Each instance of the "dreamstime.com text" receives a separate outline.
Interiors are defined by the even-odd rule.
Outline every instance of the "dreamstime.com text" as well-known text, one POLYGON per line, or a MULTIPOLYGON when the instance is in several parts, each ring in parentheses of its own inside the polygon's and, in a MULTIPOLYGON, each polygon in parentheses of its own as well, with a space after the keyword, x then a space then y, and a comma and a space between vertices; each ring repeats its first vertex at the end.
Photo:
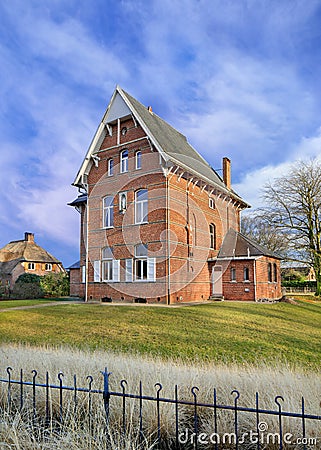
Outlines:
POLYGON ((255 444, 259 443, 263 445, 280 445, 280 443, 294 445, 306 445, 313 446, 318 444, 318 438, 306 437, 294 437, 293 433, 286 432, 282 436, 278 433, 273 433, 268 431, 268 424, 265 422, 260 422, 258 426, 258 431, 252 431, 241 433, 237 437, 236 433, 212 433, 210 434, 202 432, 197 434, 188 429, 186 429, 179 433, 179 440, 180 444, 193 444, 196 442, 201 445, 214 444, 249 444, 255 444))

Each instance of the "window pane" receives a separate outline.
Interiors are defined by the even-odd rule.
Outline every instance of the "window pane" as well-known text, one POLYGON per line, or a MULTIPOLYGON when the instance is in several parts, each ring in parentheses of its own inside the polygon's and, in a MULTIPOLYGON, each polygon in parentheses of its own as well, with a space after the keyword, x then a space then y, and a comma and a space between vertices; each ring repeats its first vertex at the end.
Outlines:
POLYGON ((113 175, 113 159, 109 159, 108 162, 108 174, 109 176, 113 175))
POLYGON ((138 151, 136 153, 136 169, 140 169, 141 167, 141 153, 142 152, 138 151))
POLYGON ((137 201, 148 200, 148 193, 147 189, 143 189, 136 192, 136 197, 137 201))
POLYGON ((148 246, 144 244, 139 244, 135 246, 135 256, 137 257, 146 256, 147 258, 148 250, 148 246))
POLYGON ((112 248, 110 247, 106 247, 102 249, 102 259, 112 259, 113 257, 112 248))
POLYGON ((110 206, 112 206, 113 202, 113 197, 111 196, 107 196, 109 197, 105 197, 104 200, 104 205, 105 207, 110 206))
POLYGON ((123 173, 128 171, 128 151, 126 150, 121 153, 121 172, 123 173))

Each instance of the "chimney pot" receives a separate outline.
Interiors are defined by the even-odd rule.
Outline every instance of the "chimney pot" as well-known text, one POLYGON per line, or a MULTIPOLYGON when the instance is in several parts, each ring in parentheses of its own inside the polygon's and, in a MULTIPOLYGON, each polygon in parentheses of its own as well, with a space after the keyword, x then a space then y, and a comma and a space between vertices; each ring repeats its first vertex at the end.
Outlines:
POLYGON ((148 108, 147 108, 150 113, 152 113, 152 106, 148 106, 148 108))
POLYGON ((231 189, 231 162, 229 158, 225 157, 223 159, 223 180, 225 184, 228 189, 231 189))
POLYGON ((25 233, 25 241, 34 243, 34 233, 26 232, 25 233))

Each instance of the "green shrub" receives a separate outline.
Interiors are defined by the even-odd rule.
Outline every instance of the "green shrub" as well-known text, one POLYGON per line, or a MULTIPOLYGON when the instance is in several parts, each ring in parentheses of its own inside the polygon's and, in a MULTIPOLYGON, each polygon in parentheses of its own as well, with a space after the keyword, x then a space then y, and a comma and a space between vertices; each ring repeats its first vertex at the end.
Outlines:
POLYGON ((20 281, 15 283, 14 288, 13 286, 11 297, 17 299, 30 299, 39 298, 43 297, 44 294, 39 282, 26 282, 20 281))
POLYGON ((282 281, 282 286, 285 287, 300 287, 302 288, 307 287, 312 288, 316 288, 316 281, 306 281, 292 280, 290 281, 282 281))
POLYGON ((46 275, 41 277, 40 278, 40 285, 43 291, 46 296, 57 297, 65 296, 69 295, 69 278, 68 274, 62 273, 50 273, 46 275))
POLYGON ((39 285, 41 277, 38 275, 29 273, 25 273, 21 275, 20 275, 16 282, 16 284, 19 283, 38 283, 39 285))

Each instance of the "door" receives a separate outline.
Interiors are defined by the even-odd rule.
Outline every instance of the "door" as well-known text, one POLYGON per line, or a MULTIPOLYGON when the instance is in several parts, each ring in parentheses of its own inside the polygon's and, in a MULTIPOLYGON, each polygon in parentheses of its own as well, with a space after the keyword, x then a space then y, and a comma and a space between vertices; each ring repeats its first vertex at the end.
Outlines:
POLYGON ((212 296, 219 297, 223 295, 222 284, 222 266, 216 265, 212 268, 212 296))

